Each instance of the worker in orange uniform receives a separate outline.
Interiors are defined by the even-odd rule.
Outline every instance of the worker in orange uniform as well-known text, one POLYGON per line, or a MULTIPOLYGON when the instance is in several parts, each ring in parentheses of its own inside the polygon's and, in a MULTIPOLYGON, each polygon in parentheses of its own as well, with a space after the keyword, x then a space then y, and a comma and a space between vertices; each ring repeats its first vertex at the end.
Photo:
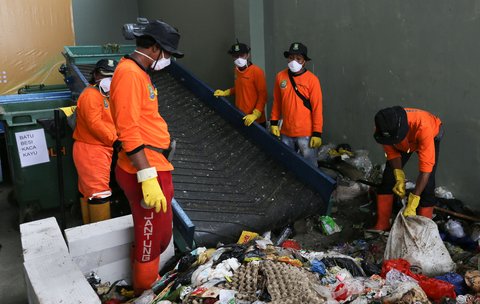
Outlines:
POLYGON ((323 116, 322 111, 322 93, 319 79, 312 73, 305 68, 306 61, 310 60, 307 54, 307 47, 299 42, 291 43, 289 50, 284 52, 284 56, 288 59, 288 68, 283 70, 277 74, 274 85, 274 99, 271 114, 271 133, 275 136, 280 137, 283 143, 296 150, 311 164, 317 168, 317 159, 318 149, 322 143, 323 116), (279 121, 283 117, 283 122, 280 130, 279 121))
POLYGON ((435 174, 438 161, 440 142, 443 136, 442 122, 439 118, 424 110, 395 106, 380 110, 375 116, 375 123, 376 129, 374 135, 375 140, 382 145, 386 153, 387 160, 381 185, 378 189, 377 202, 377 224, 370 230, 385 231, 390 230, 390 218, 395 194, 402 198, 406 197, 405 174, 403 169, 413 152, 417 152, 419 159, 419 171, 414 190, 409 194, 407 204, 403 212, 404 216, 413 216, 417 214, 428 218, 432 218, 434 206, 436 202, 434 191, 435 187, 435 174))
POLYGON ((117 64, 115 60, 101 59, 96 64, 92 72, 89 86, 83 90, 77 102, 76 115, 76 125, 73 135, 75 141, 73 147, 73 158, 78 174, 78 184, 79 190, 82 195, 81 202, 82 219, 84 224, 96 222, 110 218, 110 205, 112 193, 109 186, 112 157, 115 147, 121 145, 118 139, 110 110, 109 99, 109 90, 111 77, 117 64))
POLYGON ((117 181, 129 201, 134 223, 134 235, 133 287, 137 295, 149 288, 157 280, 161 253, 167 249, 172 236, 172 215, 171 202, 174 192, 171 172, 174 168, 167 158, 170 145, 170 136, 167 124, 160 114, 161 110, 158 106, 157 91, 148 73, 163 69, 170 64, 171 56, 179 58, 184 55, 177 49, 180 37, 176 29, 164 22, 156 20, 150 22, 141 33, 136 33, 136 49, 133 53, 122 58, 112 79, 111 92, 112 112, 119 139, 123 145, 123 149, 119 154, 115 172, 117 181))
POLYGON ((250 49, 246 44, 237 42, 227 52, 233 57, 235 66, 235 82, 234 87, 224 90, 215 90, 214 97, 235 95, 235 106, 246 115, 243 118, 245 126, 250 126, 255 120, 264 127, 266 126, 266 120, 264 111, 267 98, 267 93, 265 75, 263 70, 259 67, 251 62, 250 55, 250 49))

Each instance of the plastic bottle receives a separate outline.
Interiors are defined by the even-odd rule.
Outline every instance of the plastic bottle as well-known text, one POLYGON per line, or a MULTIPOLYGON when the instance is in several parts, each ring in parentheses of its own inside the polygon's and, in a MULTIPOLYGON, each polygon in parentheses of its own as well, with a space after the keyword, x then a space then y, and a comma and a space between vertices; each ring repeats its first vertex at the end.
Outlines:
POLYGON ((293 232, 293 228, 290 226, 288 226, 284 228, 281 233, 275 244, 275 246, 281 246, 283 242, 291 236, 293 232))

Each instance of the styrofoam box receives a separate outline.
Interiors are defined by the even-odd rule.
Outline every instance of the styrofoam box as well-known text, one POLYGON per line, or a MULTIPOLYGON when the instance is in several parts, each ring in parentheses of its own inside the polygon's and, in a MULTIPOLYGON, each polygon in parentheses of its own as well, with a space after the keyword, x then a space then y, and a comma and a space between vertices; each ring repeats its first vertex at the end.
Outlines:
MULTIPOLYGON (((20 225, 22 244, 24 255, 24 267, 29 303, 47 304, 52 303, 100 303, 99 299, 85 278, 86 275, 93 271, 105 282, 110 281, 111 283, 119 279, 124 279, 130 283, 131 272, 130 251, 133 240, 133 221, 131 215, 125 216, 104 221, 72 228, 65 230, 67 242, 65 243, 57 222, 54 217, 20 225)), ((169 246, 160 258, 160 269, 174 254, 173 237, 169 246)))

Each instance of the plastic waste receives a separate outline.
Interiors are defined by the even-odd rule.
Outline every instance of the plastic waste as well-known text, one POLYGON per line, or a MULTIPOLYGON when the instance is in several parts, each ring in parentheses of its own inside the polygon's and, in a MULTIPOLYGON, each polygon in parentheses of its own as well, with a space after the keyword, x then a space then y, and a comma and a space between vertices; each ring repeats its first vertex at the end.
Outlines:
POLYGON ((334 233, 339 232, 342 230, 330 216, 320 216, 319 218, 321 227, 324 234, 326 235, 330 235, 334 233))
POLYGON ((417 281, 411 277, 395 269, 391 269, 386 275, 386 283, 390 285, 395 286, 401 282, 412 282, 417 283, 417 281))
POLYGON ((257 233, 248 231, 242 231, 242 233, 237 242, 237 244, 245 244, 254 239, 258 237, 259 236, 257 233))
POLYGON ((361 279, 351 278, 342 282, 341 282, 334 287, 332 293, 333 298, 338 301, 343 301, 347 299, 353 295, 362 294, 364 291, 365 287, 361 279))
POLYGON ((149 304, 155 297, 155 295, 151 289, 144 291, 141 296, 134 300, 133 304, 149 304))
POLYGON ((218 304, 228 304, 235 303, 235 294, 237 293, 235 290, 223 289, 219 291, 219 299, 218 304))
POLYGON ((365 176, 369 176, 373 168, 373 165, 368 155, 369 152, 366 150, 355 150, 354 153, 354 157, 348 158, 344 160, 348 163, 349 163, 362 171, 365 175, 365 176))
POLYGON ((449 219, 445 225, 445 228, 451 236, 458 238, 463 238, 465 235, 465 233, 462 226, 460 222, 456 221, 457 220, 449 219))
POLYGON ((444 187, 440 186, 436 188, 435 187, 434 193, 435 191, 435 196, 440 198, 449 199, 454 199, 453 193, 444 187))
POLYGON ((302 249, 301 248, 300 244, 296 241, 292 239, 288 239, 284 241, 281 246, 284 248, 290 248, 298 250, 302 249))
POLYGON ((325 264, 322 262, 316 259, 314 259, 311 263, 311 271, 314 272, 318 273, 322 275, 325 275, 326 273, 325 264))
POLYGON ((281 246, 283 242, 289 238, 293 233, 293 228, 290 226, 288 226, 284 228, 281 233, 275 244, 275 246, 281 246))
POLYGON ((321 161, 326 161, 330 159, 329 153, 328 153, 331 149, 335 149, 336 145, 332 143, 327 143, 329 144, 323 145, 319 148, 318 156, 318 160, 321 161))
POLYGON ((460 275, 456 273, 451 272, 444 275, 435 277, 437 279, 451 283, 455 287, 455 291, 457 295, 463 295, 467 293, 467 286, 463 277, 460 275))
MULTIPOLYGON (((428 297, 434 301, 438 301, 444 297, 456 298, 454 286, 450 283, 433 278, 427 277, 426 275, 414 273, 410 270, 411 266, 409 262, 403 259, 393 259, 389 260, 384 260, 382 267, 381 277, 386 277, 386 275, 390 270, 395 269, 418 281, 418 285, 421 287, 428 297)), ((404 282, 409 284, 413 282, 404 282)))

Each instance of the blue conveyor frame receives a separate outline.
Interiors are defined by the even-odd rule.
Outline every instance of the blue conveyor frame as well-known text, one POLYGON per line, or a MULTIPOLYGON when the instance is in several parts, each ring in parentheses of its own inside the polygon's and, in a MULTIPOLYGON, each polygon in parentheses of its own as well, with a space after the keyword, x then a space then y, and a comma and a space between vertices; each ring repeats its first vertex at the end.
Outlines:
POLYGON ((324 210, 330 211, 331 195, 336 186, 336 181, 321 171, 305 161, 304 158, 277 139, 262 127, 256 123, 247 128, 243 124, 243 119, 244 114, 224 98, 222 98, 224 102, 219 102, 217 97, 214 97, 212 88, 197 78, 182 66, 176 62, 172 62, 168 72, 175 78, 183 84, 199 98, 206 103, 218 113, 222 118, 226 120, 263 150, 274 158, 297 176, 299 180, 308 185, 320 194, 324 204, 328 204, 324 210))

